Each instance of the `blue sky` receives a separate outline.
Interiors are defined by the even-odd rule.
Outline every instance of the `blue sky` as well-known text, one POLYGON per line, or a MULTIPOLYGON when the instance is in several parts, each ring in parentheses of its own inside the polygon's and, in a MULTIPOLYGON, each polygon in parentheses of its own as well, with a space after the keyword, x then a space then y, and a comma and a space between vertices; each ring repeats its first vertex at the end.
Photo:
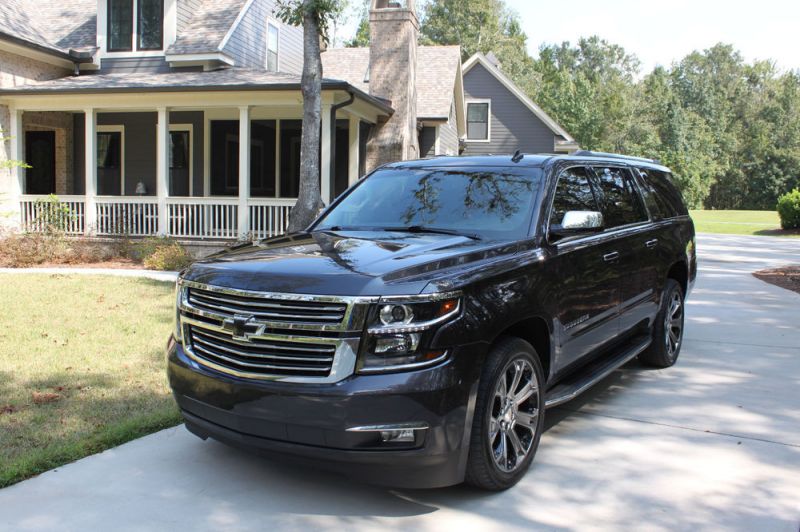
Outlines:
POLYGON ((534 0, 506 0, 507 5, 519 14, 529 41, 529 51, 536 56, 541 42, 556 43, 566 40, 574 43, 579 37, 595 34, 622 46, 639 57, 645 70, 649 70, 657 64, 667 66, 694 50, 702 50, 720 42, 730 43, 739 49, 747 60, 772 58, 783 69, 800 69, 800 1, 796 0, 668 0, 571 0, 565 2, 534 0))
MULTIPOLYGON (((519 14, 528 39, 529 52, 535 56, 541 43, 575 42, 582 36, 597 34, 609 41, 621 45, 640 59, 645 72, 658 64, 667 66, 694 50, 702 50, 720 42, 732 44, 739 49, 748 61, 771 58, 783 69, 800 69, 800 0, 604 0, 569 0, 565 2, 554 0, 506 0, 507 5, 519 14)), ((354 33, 358 16, 337 31, 339 39, 347 39, 354 33)))

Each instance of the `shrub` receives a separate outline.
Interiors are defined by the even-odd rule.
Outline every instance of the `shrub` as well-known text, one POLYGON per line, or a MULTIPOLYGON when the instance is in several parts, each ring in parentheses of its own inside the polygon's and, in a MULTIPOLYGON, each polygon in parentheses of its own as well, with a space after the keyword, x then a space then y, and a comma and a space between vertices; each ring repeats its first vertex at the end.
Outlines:
POLYGON ((176 241, 164 238, 146 239, 140 246, 137 253, 141 258, 145 267, 149 269, 160 270, 177 271, 181 270, 190 264, 193 259, 189 252, 181 245, 176 241))
POLYGON ((800 229, 800 189, 796 189, 779 197, 777 205, 777 209, 781 222, 782 229, 800 229))
POLYGON ((75 215, 70 208, 66 204, 62 203, 56 195, 51 194, 45 198, 37 199, 34 205, 34 210, 35 216, 32 222, 32 226, 42 233, 49 234, 57 234, 64 233, 75 219, 75 215))
POLYGON ((59 262, 58 258, 64 255, 66 248, 66 243, 63 238, 48 234, 27 234, 11 235, 3 239, 0 243, 0 265, 7 267, 27 267, 49 262, 59 262))

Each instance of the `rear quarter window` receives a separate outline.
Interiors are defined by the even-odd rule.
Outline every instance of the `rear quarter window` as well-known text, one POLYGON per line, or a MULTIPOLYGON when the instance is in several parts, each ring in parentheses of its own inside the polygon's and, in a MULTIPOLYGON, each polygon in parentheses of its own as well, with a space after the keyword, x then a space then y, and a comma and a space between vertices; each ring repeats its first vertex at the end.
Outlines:
MULTIPOLYGON (((639 173, 645 194, 645 200, 650 207, 650 201, 656 204, 661 218, 669 218, 682 215, 687 215, 688 211, 677 188, 673 183, 671 179, 671 174, 662 171, 650 169, 639 169, 639 173), (653 196, 649 201, 646 196, 653 196)), ((656 217, 656 213, 652 214, 656 217)))

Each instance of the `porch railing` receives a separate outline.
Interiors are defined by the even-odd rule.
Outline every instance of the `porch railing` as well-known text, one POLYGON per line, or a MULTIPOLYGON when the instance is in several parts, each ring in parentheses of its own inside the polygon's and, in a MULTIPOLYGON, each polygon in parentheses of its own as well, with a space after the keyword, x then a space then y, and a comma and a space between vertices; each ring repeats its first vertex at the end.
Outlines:
POLYGON ((255 238, 265 238, 278 235, 284 233, 288 224, 289 218, 289 212, 297 199, 268 199, 252 198, 248 200, 250 234, 255 238))
MULTIPOLYGON (((166 236, 190 239, 235 239, 239 237, 239 199, 235 197, 168 197, 166 201, 166 236)), ((96 196, 95 201, 96 224, 87 232, 102 236, 153 236, 159 234, 159 207, 157 198, 150 196, 96 196)), ((247 203, 247 218, 244 233, 248 233, 253 238, 264 238, 284 233, 288 224, 289 213, 296 200, 284 198, 248 198, 247 203)), ((47 203, 48 196, 25 195, 20 198, 21 216, 21 225, 24 230, 32 232, 44 232, 52 204, 47 203)), ((86 234, 86 204, 84 196, 59 196, 59 212, 66 213, 63 218, 67 234, 86 234)))
POLYGON ((168 234, 175 237, 192 238, 232 239, 237 237, 238 229, 238 200, 234 198, 220 198, 189 197, 185 198, 167 198, 168 220, 168 234))
POLYGON ((95 198, 97 215, 96 234, 105 236, 112 235, 146 236, 158 234, 158 208, 157 199, 153 197, 138 197, 104 196, 95 198))
POLYGON ((83 234, 85 230, 85 202, 83 196, 73 196, 67 195, 58 197, 60 210, 57 214, 53 212, 53 204, 49 202, 49 196, 31 195, 25 195, 20 198, 21 220, 21 227, 24 231, 33 232, 43 232, 48 230, 48 225, 57 225, 59 229, 68 234, 83 234))

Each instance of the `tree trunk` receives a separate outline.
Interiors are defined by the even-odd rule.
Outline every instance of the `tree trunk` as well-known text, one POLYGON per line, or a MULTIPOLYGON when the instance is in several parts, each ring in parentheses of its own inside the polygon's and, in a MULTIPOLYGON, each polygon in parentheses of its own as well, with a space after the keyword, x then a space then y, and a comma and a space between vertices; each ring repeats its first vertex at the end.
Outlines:
POLYGON ((304 60, 301 87, 303 98, 303 114, 301 144, 299 197, 291 211, 288 232, 300 231, 308 227, 323 206, 320 190, 321 91, 322 71, 320 45, 320 29, 309 5, 313 0, 303 0, 304 60))

